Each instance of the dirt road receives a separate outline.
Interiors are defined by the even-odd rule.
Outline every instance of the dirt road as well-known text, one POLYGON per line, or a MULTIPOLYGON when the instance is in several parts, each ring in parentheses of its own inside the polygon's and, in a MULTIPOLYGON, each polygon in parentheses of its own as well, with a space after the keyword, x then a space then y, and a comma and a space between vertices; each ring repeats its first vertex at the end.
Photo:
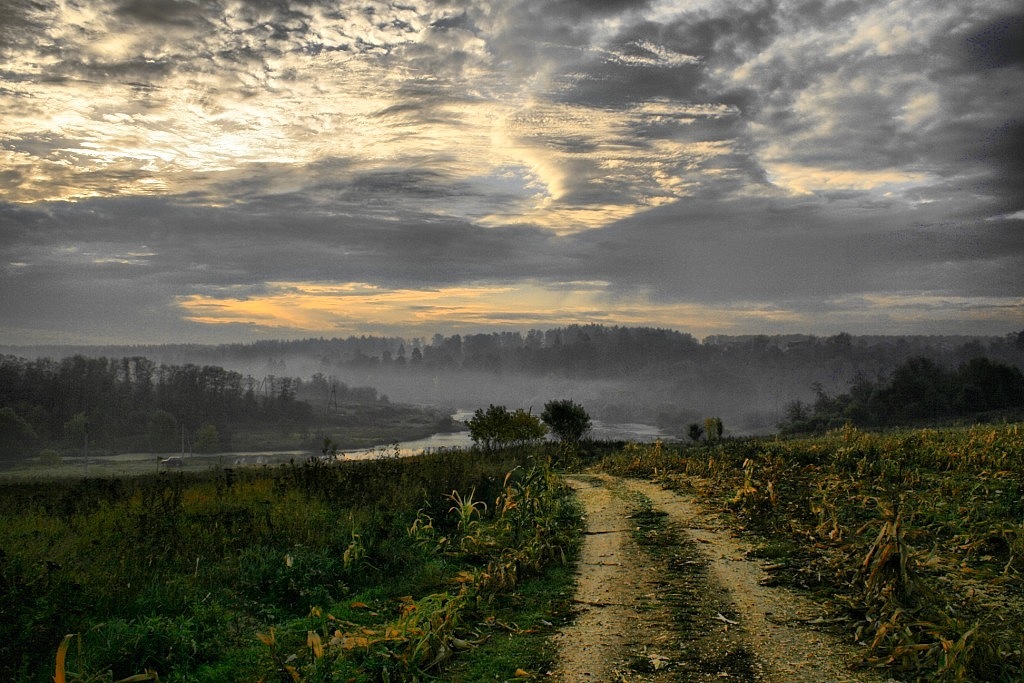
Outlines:
POLYGON ((692 496, 667 491, 653 483, 602 475, 574 476, 570 480, 586 510, 587 528, 579 566, 576 597, 577 619, 556 636, 561 659, 553 678, 564 683, 591 681, 732 681, 831 683, 886 680, 868 673, 850 671, 848 664, 856 660, 858 651, 819 628, 824 616, 814 604, 786 590, 761 586, 762 565, 746 556, 747 549, 712 515, 701 509, 692 496))

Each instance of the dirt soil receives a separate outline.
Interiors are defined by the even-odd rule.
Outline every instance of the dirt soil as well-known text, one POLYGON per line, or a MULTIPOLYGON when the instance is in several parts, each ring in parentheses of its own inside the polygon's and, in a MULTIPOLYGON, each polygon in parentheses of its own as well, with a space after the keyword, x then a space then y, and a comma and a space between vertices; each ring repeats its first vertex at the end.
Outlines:
POLYGON ((575 620, 555 636, 561 657, 551 679, 564 683, 644 681, 733 681, 831 683, 887 680, 871 672, 850 671, 860 655, 855 646, 828 632, 830 621, 819 606, 785 589, 763 586, 764 562, 750 558, 747 548, 715 514, 701 508, 694 496, 665 490, 651 482, 595 474, 575 476, 569 480, 585 509, 587 528, 578 568, 575 620))

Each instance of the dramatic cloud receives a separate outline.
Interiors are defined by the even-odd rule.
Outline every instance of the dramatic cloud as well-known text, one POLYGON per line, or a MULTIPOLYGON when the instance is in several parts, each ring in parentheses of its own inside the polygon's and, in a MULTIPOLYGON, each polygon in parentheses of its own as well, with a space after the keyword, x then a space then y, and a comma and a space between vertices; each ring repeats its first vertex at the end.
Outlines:
POLYGON ((934 4, 925 0, 781 0, 769 2, 534 0, 411 2, 112 0, 0 0, 0 340, 7 343, 248 339, 253 336, 458 331, 537 327, 584 321, 661 325, 695 332, 1007 332, 1024 327, 1024 12, 1012 1, 934 4))

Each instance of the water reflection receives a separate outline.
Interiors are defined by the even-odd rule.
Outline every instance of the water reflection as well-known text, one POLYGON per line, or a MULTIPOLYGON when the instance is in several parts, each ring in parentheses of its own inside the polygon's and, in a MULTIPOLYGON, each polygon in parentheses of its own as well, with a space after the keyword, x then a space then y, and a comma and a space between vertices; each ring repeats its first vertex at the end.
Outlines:
MULTIPOLYGON (((384 444, 365 450, 349 452, 345 455, 349 459, 362 459, 392 456, 404 457, 432 450, 458 448, 468 448, 474 445, 467 430, 453 433, 440 433, 421 439, 390 444, 384 444)), ((620 441, 650 443, 659 440, 667 441, 674 439, 656 426, 639 423, 604 423, 594 419, 590 438, 597 440, 620 441)), ((461 410, 453 413, 453 420, 457 423, 464 422, 472 418, 474 412, 461 410)))

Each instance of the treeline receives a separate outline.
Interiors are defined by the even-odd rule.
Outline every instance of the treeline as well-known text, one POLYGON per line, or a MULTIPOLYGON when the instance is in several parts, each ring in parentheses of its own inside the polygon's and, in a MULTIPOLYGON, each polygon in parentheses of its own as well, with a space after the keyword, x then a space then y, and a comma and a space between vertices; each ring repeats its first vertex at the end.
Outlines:
POLYGON ((252 372, 282 375, 296 362, 307 368, 311 360, 320 371, 329 374, 348 369, 358 370, 420 368, 432 370, 476 370, 588 376, 619 376, 642 370, 697 364, 719 374, 751 369, 840 368, 845 364, 869 375, 875 369, 890 371, 898 364, 915 357, 926 357, 944 364, 960 364, 980 355, 1015 366, 1024 366, 1024 331, 1001 336, 855 336, 845 333, 824 337, 809 335, 777 335, 713 336, 700 341, 688 333, 662 328, 609 326, 587 323, 543 330, 515 331, 411 337, 352 336, 345 338, 312 338, 296 340, 263 340, 245 344, 82 347, 47 347, 36 349, 36 354, 57 357, 76 353, 88 356, 129 357, 144 356, 172 364, 207 363, 220 366, 253 368, 252 372))
POLYGON ((804 433, 821 432, 848 424, 872 428, 943 422, 950 419, 974 417, 995 411, 1024 411, 1024 373, 1019 369, 980 356, 952 369, 925 357, 916 357, 899 366, 888 380, 873 381, 863 378, 857 379, 846 393, 830 396, 819 387, 815 387, 817 397, 812 405, 795 400, 787 406, 786 419, 779 427, 783 433, 804 433))
MULTIPOLYGON (((584 403, 594 417, 606 423, 639 422, 658 425, 685 438, 685 425, 708 415, 721 415, 733 433, 766 433, 776 430, 787 402, 797 398, 812 405, 816 398, 810 387, 817 382, 828 395, 846 391, 859 378, 889 377, 900 365, 921 356, 947 367, 957 367, 979 356, 1024 370, 1024 331, 998 336, 855 336, 843 333, 830 336, 792 335, 713 336, 700 341, 685 332, 649 327, 571 325, 552 329, 422 337, 361 336, 258 341, 244 344, 32 349, 33 355, 145 356, 167 364, 215 365, 258 376, 342 377, 353 384, 376 386, 400 403, 457 407, 486 405, 490 402, 530 406, 552 395, 570 395, 584 403)), ((331 400, 335 390, 329 381, 307 382, 297 396, 316 405, 331 400)), ((19 355, 29 355, 26 349, 9 349, 19 355)))
MULTIPOLYGON (((300 398, 311 391, 326 391, 327 382, 323 377, 313 386, 293 378, 270 376, 260 381, 220 367, 190 365, 158 365, 145 357, 93 358, 77 355, 57 361, 49 359, 27 360, 10 356, 0 357, 0 458, 33 454, 41 448, 82 449, 88 444, 105 450, 178 451, 184 435, 190 440, 202 434, 211 446, 229 447, 231 430, 256 425, 299 425, 310 421, 315 411, 309 402, 300 398)), ((376 400, 376 390, 359 392, 358 397, 376 400)), ((348 390, 341 384, 342 396, 348 390)))
POLYGON ((290 362, 313 360, 323 372, 422 369, 433 371, 468 370, 501 373, 555 374, 579 377, 619 377, 644 372, 655 376, 663 370, 699 368, 703 376, 724 379, 729 375, 765 371, 777 373, 812 373, 825 369, 832 373, 858 371, 869 374, 889 370, 913 357, 924 356, 945 364, 958 364, 982 355, 1014 366, 1024 366, 1024 331, 1000 337, 856 336, 844 333, 826 337, 803 335, 711 336, 702 342, 686 332, 658 328, 609 326, 588 324, 525 332, 510 331, 461 335, 433 335, 432 339, 364 336, 344 338, 264 341, 207 348, 205 356, 229 365, 228 361, 265 363, 267 372, 282 372, 290 362))
POLYGON ((262 361, 270 358, 268 369, 279 368, 284 359, 298 357, 314 359, 325 369, 419 368, 433 370, 480 370, 496 372, 518 372, 586 374, 634 370, 649 363, 650 358, 670 359, 692 354, 700 349, 700 343, 690 334, 666 329, 574 325, 543 331, 535 329, 527 332, 509 331, 461 335, 434 334, 430 339, 419 337, 414 338, 362 336, 345 338, 268 341, 220 346, 213 352, 224 359, 262 361))

